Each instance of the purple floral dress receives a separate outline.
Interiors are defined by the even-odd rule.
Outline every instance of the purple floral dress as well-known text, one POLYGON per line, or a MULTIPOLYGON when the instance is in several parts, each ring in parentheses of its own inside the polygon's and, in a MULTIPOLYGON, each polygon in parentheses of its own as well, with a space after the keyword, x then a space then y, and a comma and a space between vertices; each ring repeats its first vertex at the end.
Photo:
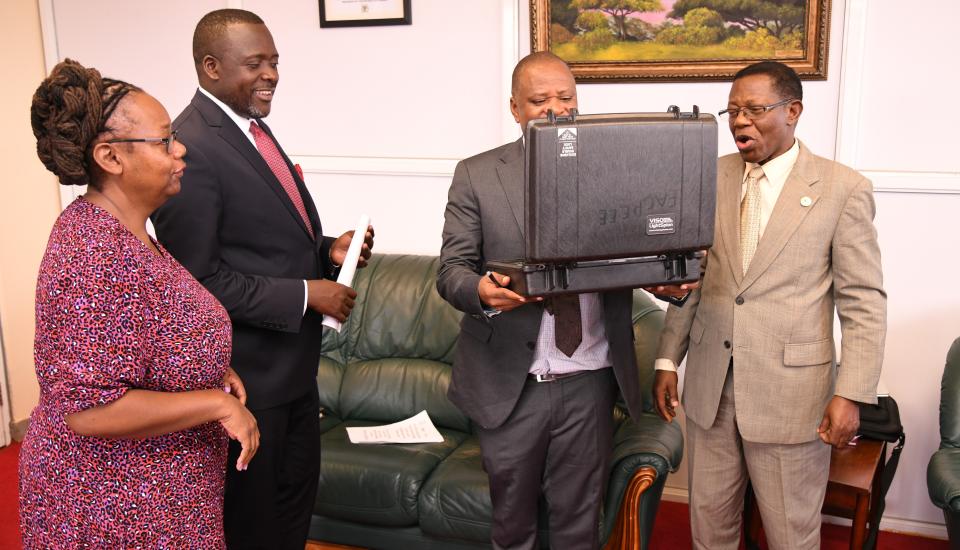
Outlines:
POLYGON ((36 300, 35 362, 41 393, 21 450, 19 478, 21 534, 25 548, 224 548, 222 517, 227 435, 217 422, 161 436, 139 439, 112 439, 78 436, 65 424, 66 415, 118 400, 130 388, 169 392, 219 388, 230 360, 231 326, 226 310, 160 245, 161 256, 150 250, 108 212, 81 198, 65 209, 54 226, 39 272, 36 300))

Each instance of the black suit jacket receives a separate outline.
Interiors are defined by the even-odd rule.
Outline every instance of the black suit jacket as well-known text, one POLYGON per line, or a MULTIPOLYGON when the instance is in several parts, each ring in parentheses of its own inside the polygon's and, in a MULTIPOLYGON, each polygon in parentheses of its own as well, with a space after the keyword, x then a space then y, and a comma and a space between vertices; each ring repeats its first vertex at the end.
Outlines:
MULTIPOLYGON (((287 193, 250 140, 214 102, 198 91, 188 106, 172 124, 187 151, 185 172, 181 181, 181 191, 151 216, 161 243, 226 307, 233 323, 233 367, 242 378, 248 392, 248 406, 255 409, 275 406, 298 398, 314 385, 321 344, 322 316, 309 309, 304 316, 304 279, 316 279, 330 274, 329 249, 334 239, 324 237, 315 205, 290 160, 283 154, 302 196, 317 239, 312 238, 287 193)), ((258 120, 264 131, 276 142, 269 128, 258 120)))
MULTIPOLYGON (((488 260, 509 260, 523 257, 524 200, 523 195, 523 149, 519 140, 460 162, 455 171, 447 203, 437 287, 441 296, 456 308, 466 313, 462 318, 449 396, 456 405, 481 426, 488 429, 500 426, 512 412, 522 392, 533 357, 543 312, 543 304, 531 303, 492 317, 485 316, 477 291, 479 280, 488 260)), ((610 348, 616 380, 632 416, 637 417, 643 410, 633 341, 632 312, 632 293, 629 289, 602 293, 604 325, 610 348)))

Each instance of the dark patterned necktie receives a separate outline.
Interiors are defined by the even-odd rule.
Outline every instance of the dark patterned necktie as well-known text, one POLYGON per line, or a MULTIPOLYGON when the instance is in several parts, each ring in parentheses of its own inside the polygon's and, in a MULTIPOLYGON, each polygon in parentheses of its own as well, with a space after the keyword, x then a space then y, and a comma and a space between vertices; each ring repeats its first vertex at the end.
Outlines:
POLYGON ((555 339, 556 347, 567 356, 571 357, 579 346, 582 340, 582 331, 579 294, 567 294, 551 298, 548 304, 548 310, 555 316, 555 339))
POLYGON ((265 161, 279 181, 302 218, 310 235, 314 236, 312 225, 309 219, 304 203, 291 172, 278 148, 273 141, 256 122, 251 120, 250 129, 255 141, 258 150, 265 161))

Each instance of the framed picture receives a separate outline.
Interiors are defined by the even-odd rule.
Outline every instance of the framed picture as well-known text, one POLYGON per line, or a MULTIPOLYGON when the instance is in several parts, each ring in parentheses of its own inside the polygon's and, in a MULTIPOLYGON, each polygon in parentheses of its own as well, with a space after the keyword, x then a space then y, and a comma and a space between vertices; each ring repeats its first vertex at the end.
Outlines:
POLYGON ((730 80, 738 70, 759 60, 778 60, 794 68, 804 80, 826 80, 827 74, 830 0, 753 0, 741 1, 719 0, 530 0, 532 51, 551 51, 568 62, 578 82, 730 80))
POLYGON ((411 0, 319 0, 320 18, 320 24, 321 28, 338 27, 372 26, 389 25, 408 25, 412 24, 411 13, 411 0))

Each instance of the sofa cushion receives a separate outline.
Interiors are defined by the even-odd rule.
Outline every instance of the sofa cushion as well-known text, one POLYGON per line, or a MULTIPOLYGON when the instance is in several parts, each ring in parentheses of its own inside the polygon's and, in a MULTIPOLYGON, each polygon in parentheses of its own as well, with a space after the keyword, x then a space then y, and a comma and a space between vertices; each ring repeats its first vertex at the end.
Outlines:
POLYGON ((451 537, 488 542, 491 531, 491 504, 487 474, 483 469, 478 439, 470 437, 445 460, 441 463, 428 479, 420 493, 420 526, 424 533, 440 537, 451 537))
POLYGON ((340 333, 324 330, 322 345, 324 355, 344 364, 360 360, 387 357, 422 358, 451 363, 462 314, 442 299, 435 289, 439 258, 428 256, 374 254, 365 268, 358 270, 353 285, 359 296, 356 304, 340 333))
POLYGON ((451 369, 449 365, 435 361, 420 359, 387 358, 353 363, 343 373, 339 401, 339 414, 346 419, 390 423, 413 416, 423 410, 427 410, 434 424, 438 426, 466 432, 470 432, 470 420, 446 398, 446 394, 451 378, 451 369))
POLYGON ((378 425, 378 422, 348 420, 328 430, 321 438, 321 474, 314 513, 341 519, 385 526, 401 526, 416 525, 419 516, 418 496, 425 481, 441 461, 449 455, 467 438, 467 434, 453 430, 439 429, 445 440, 439 443, 400 445, 360 445, 349 442, 345 427, 378 425))

